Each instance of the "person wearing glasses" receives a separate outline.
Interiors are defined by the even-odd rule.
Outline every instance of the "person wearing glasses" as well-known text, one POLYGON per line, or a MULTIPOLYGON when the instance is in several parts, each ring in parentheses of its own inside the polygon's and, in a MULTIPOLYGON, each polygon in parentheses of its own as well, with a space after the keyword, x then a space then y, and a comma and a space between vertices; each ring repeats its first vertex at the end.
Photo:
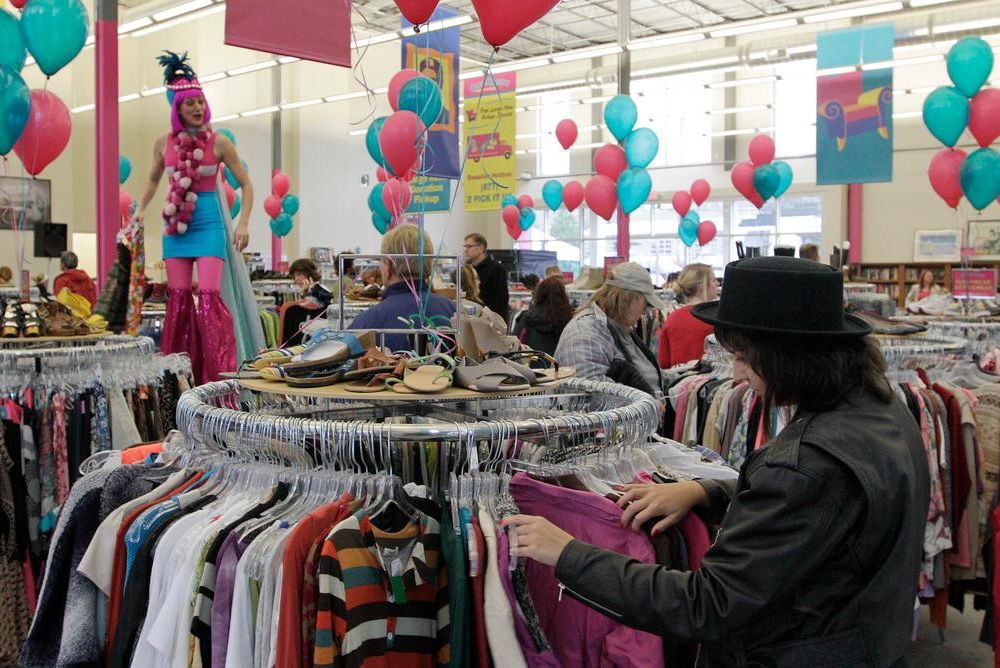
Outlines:
POLYGON ((464 240, 464 253, 466 261, 476 269, 480 284, 480 297, 488 308, 502 317, 505 322, 509 322, 509 295, 507 277, 507 273, 503 266, 487 254, 487 242, 483 234, 473 233, 466 236, 464 240))

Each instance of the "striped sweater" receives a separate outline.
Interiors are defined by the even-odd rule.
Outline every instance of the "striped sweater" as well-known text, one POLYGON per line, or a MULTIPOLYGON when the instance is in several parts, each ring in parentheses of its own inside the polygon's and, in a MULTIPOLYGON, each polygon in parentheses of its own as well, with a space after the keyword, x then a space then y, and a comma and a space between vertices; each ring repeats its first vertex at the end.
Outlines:
POLYGON ((395 668, 431 668, 450 663, 449 599, 446 568, 441 557, 440 525, 432 517, 422 514, 399 532, 389 533, 374 527, 365 511, 359 511, 336 526, 324 542, 319 568, 319 590, 314 660, 315 668, 391 666, 395 668), (402 575, 392 583, 391 572, 402 575))

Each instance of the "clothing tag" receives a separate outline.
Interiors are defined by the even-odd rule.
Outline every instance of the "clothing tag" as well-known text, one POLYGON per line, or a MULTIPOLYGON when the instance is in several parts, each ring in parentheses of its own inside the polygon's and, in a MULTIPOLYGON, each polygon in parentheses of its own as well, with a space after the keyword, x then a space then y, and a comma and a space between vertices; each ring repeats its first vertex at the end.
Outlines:
POLYGON ((397 556, 390 564, 390 582, 394 599, 397 604, 405 604, 407 600, 405 587, 403 581, 403 569, 401 560, 397 556))

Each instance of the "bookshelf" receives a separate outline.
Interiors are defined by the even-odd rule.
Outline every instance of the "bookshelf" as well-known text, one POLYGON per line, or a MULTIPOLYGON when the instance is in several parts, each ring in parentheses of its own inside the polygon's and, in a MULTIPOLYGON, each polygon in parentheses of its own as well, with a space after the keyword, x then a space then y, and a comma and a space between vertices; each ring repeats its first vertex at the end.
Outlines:
MULTIPOLYGON (((962 267, 961 263, 861 263, 852 265, 851 279, 875 284, 878 292, 886 293, 897 302, 899 308, 904 308, 906 295, 913 284, 917 283, 922 272, 927 269, 934 271, 936 283, 952 291, 952 269, 962 267)), ((982 261, 973 261, 970 266, 1000 269, 1000 262, 982 261)))

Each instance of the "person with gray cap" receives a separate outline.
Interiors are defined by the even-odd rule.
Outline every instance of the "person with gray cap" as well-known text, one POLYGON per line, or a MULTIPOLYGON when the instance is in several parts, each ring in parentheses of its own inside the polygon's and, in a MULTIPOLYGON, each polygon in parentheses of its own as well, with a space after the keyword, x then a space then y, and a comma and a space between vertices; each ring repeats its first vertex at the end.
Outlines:
POLYGON ((656 293, 649 272, 636 262, 626 262, 615 266, 607 280, 566 326, 560 337, 555 356, 561 365, 574 367, 578 377, 599 380, 610 380, 644 391, 655 396, 663 390, 663 381, 655 355, 636 335, 635 328, 650 306, 664 312, 667 307, 656 293))

